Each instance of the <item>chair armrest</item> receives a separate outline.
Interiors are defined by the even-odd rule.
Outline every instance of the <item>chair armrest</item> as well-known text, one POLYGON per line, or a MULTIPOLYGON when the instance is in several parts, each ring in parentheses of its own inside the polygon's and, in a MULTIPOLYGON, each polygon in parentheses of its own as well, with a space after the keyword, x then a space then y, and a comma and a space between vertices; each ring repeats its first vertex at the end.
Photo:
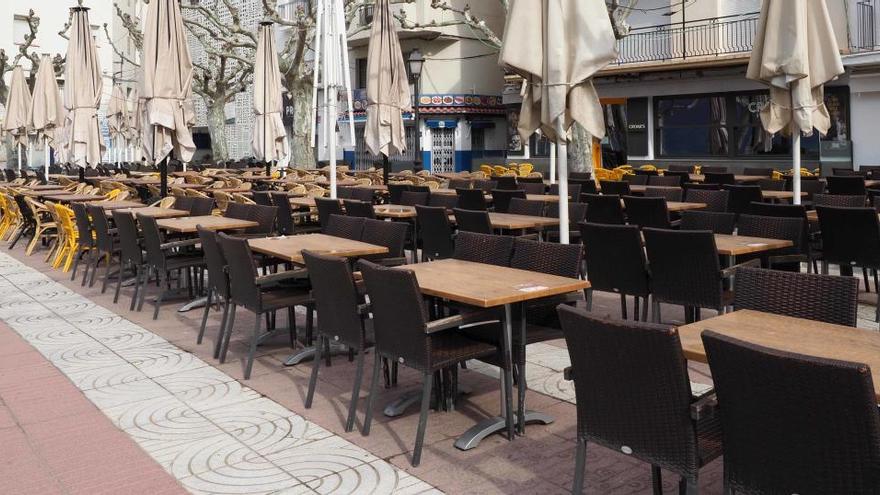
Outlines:
POLYGON ((712 392, 710 392, 691 403, 690 411, 691 419, 695 421, 700 421, 715 416, 719 407, 716 395, 712 392))
POLYGON ((200 241, 197 237, 193 239, 190 239, 172 242, 160 244, 160 248, 163 250, 167 250, 182 247, 194 246, 200 243, 200 241))
POLYGON ((721 271, 722 275, 722 278, 728 278, 734 275, 736 269, 743 267, 751 267, 760 268, 761 264, 760 259, 755 259, 742 263, 726 268, 721 271))
POLYGON ((259 286, 273 285, 284 281, 299 278, 303 278, 308 276, 308 271, 304 270, 290 270, 268 275, 260 276, 255 279, 255 283, 259 286))
POLYGON ((426 334, 432 334, 441 331, 459 327, 470 324, 493 321, 498 321, 489 311, 475 311, 462 314, 455 315, 429 322, 426 326, 426 334))

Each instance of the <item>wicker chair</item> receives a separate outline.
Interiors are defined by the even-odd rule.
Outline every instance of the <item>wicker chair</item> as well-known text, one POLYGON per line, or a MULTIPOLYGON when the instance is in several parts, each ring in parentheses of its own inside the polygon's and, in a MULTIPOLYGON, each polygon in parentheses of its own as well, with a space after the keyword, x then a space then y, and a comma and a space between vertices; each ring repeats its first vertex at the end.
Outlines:
POLYGON ((341 215, 331 215, 327 226, 324 230, 323 234, 354 240, 360 240, 363 232, 363 228, 365 220, 363 217, 356 217, 341 215))
POLYGON ((466 360, 478 358, 496 352, 496 347, 471 340, 452 330, 468 322, 460 315, 430 322, 415 274, 410 271, 387 268, 360 260, 359 265, 371 301, 376 344, 370 389, 363 429, 363 435, 369 434, 380 368, 380 358, 388 358, 421 372, 423 384, 419 422, 411 464, 415 467, 419 465, 426 426, 428 410, 431 400, 434 373, 448 367, 453 367, 466 360))
POLYGON ((648 186, 663 187, 669 187, 680 188, 683 182, 681 176, 675 175, 671 175, 667 174, 663 176, 650 176, 647 184, 648 186))
MULTIPOLYGON (((582 192, 582 187, 581 183, 574 182, 568 181, 568 196, 575 199, 579 198, 582 192)), ((558 196, 559 194, 559 183, 549 185, 548 194, 558 196)))
POLYGON ((144 290, 143 286, 147 285, 148 272, 142 247, 140 241, 141 237, 134 218, 130 213, 114 210, 112 216, 117 230, 120 247, 120 263, 116 281, 116 285, 113 302, 117 304, 120 294, 123 274, 127 269, 135 275, 135 287, 128 310, 134 310, 138 301, 140 292, 144 290))
POLYGON ((488 193, 494 189, 497 189, 497 181, 494 180, 478 179, 473 181, 473 188, 483 191, 483 193, 488 193))
POLYGON ((190 209, 190 214, 193 216, 204 216, 211 215, 214 209, 215 204, 214 199, 210 198, 192 197, 192 203, 190 209))
POLYGON ((683 189, 679 187, 659 186, 649 186, 645 188, 644 197, 659 197, 664 198, 667 202, 671 201, 676 202, 681 202, 683 195, 683 189))
POLYGON ((761 189, 763 191, 785 191, 785 181, 781 180, 771 179, 761 179, 756 183, 761 189))
MULTIPOLYGON (((680 231, 645 228, 643 232, 648 260, 651 271, 654 321, 660 323, 660 303, 674 304, 684 306, 686 321, 690 323, 700 319, 701 308, 708 308, 723 313, 733 300, 733 293, 724 289, 724 281, 732 276, 738 265, 722 270, 720 266, 714 235, 707 231, 680 231)), ((753 260, 747 264, 755 265, 757 260, 753 260)))
POLYGON ((295 306, 305 306, 308 312, 313 304, 308 287, 285 287, 280 283, 303 278, 306 272, 302 270, 291 270, 263 276, 259 275, 247 240, 228 236, 223 233, 219 233, 219 243, 227 262, 230 288, 230 299, 229 322, 222 340, 219 356, 221 364, 225 361, 237 309, 240 306, 255 314, 255 325, 244 370, 244 380, 250 378, 257 345, 275 335, 280 330, 273 330, 261 335, 261 324, 264 314, 287 309, 288 317, 290 343, 292 348, 296 340, 295 306))
POLYGON ((795 354, 754 345, 707 330, 701 334, 717 395, 724 447, 724 493, 761 493, 784 494, 799 493, 872 494, 880 492, 880 418, 870 370, 867 365, 795 354))
POLYGON ((816 207, 822 206, 839 207, 850 207, 854 208, 863 207, 866 205, 866 199, 865 195, 824 194, 813 194, 813 206, 816 207))
POLYGON ((481 189, 456 189, 457 199, 456 208, 467 210, 480 211, 485 211, 487 208, 485 196, 481 189))
POLYGON ((857 326, 858 298, 858 281, 850 277, 795 273, 753 268, 739 268, 735 276, 735 285, 734 308, 738 310, 747 309, 853 327, 857 326))
POLYGON ((227 262, 219 243, 218 234, 210 230, 197 226, 197 230, 203 251, 205 264, 208 272, 207 290, 207 299, 196 344, 201 344, 205 333, 210 309, 214 302, 222 305, 223 309, 221 322, 214 348, 213 355, 215 359, 219 357, 220 347, 227 323, 229 323, 230 296, 229 279, 227 269, 227 262))
POLYGON ((321 226, 322 230, 326 229, 330 218, 333 215, 344 215, 339 199, 321 198, 315 198, 315 202, 317 209, 319 222, 321 226))
POLYGON ((31 212, 35 223, 33 237, 26 248, 25 255, 30 256, 36 248, 40 241, 50 239, 57 236, 57 226, 53 220, 48 208, 44 205, 31 198, 24 197, 24 201, 31 212))
MULTIPOLYGON (((630 186, 634 185, 638 185, 643 186, 647 185, 649 177, 648 175, 638 174, 632 175, 626 175, 623 177, 623 181, 627 182, 630 186)), ((602 182, 607 182, 606 180, 602 182)))
POLYGON ((350 190, 351 199, 366 202, 372 204, 375 196, 375 193, 373 189, 365 187, 351 187, 350 190))
POLYGON ((343 344, 357 354, 357 369, 354 381, 345 428, 347 432, 353 431, 364 368, 364 357, 366 349, 372 345, 368 340, 365 323, 369 318, 369 310, 358 290, 348 261, 343 258, 322 255, 305 250, 302 254, 310 278, 315 305, 320 321, 317 333, 316 354, 314 358, 305 405, 307 409, 311 408, 316 387, 323 349, 332 341, 343 344))
POLYGON ((762 265, 767 268, 774 268, 778 265, 784 264, 789 265, 794 264, 794 271, 800 271, 800 262, 809 262, 808 247, 804 245, 804 233, 807 226, 802 218, 795 218, 772 216, 743 215, 739 217, 738 235, 775 239, 789 240, 793 243, 792 247, 767 252, 756 256, 762 260, 762 265))
POLYGON ((672 228, 665 199, 660 197, 648 197, 624 196, 623 199, 626 209, 627 218, 630 225, 635 225, 641 228, 647 227, 660 228, 672 228))
POLYGON ((587 205, 585 220, 592 223, 614 224, 619 225, 626 224, 620 197, 616 195, 583 194, 582 198, 587 205))
POLYGON ((458 200, 457 195, 441 194, 431 194, 429 198, 428 206, 435 207, 442 207, 447 210, 451 210, 455 208, 457 204, 458 200))
POLYGON ((859 195, 864 196, 866 193, 865 178, 861 176, 831 176, 827 178, 827 185, 829 194, 834 195, 859 195))
POLYGON ((688 188, 685 195, 686 201, 696 203, 703 203, 708 206, 702 211, 717 212, 728 212, 729 195, 729 191, 723 191, 688 188))
POLYGON ((630 183, 625 181, 614 181, 602 180, 600 183, 600 187, 602 194, 607 195, 619 195, 617 196, 631 195, 630 183))
POLYGON ((386 247, 389 251, 385 254, 368 256, 362 258, 387 266, 397 266, 406 264, 405 248, 409 230, 409 223, 386 221, 365 218, 360 241, 370 244, 386 247))
POLYGON ((616 451, 621 451, 651 465, 654 493, 662 493, 661 469, 669 470, 681 477, 679 493, 697 494, 699 469, 719 456, 722 451, 719 421, 711 412, 712 396, 694 398, 678 333, 673 327, 601 319, 575 308, 560 306, 558 311, 572 364, 569 375, 573 379, 577 403, 577 445, 575 471, 572 493, 582 494, 588 441, 616 451))
POLYGON ((484 234, 492 234, 493 230, 489 214, 484 210, 468 210, 459 208, 455 208, 453 211, 458 232, 474 232, 484 234))
POLYGON ((429 201, 430 193, 421 191, 413 191, 410 190, 402 192, 398 204, 406 206, 427 205, 429 201))
POLYGON ((454 249, 454 244, 452 240, 452 228, 449 222, 446 209, 442 207, 417 206, 416 207, 419 236, 421 243, 423 261, 437 260, 451 257, 454 249))
POLYGON ((93 234, 92 223, 85 204, 76 202, 72 202, 71 207, 74 213, 75 226, 78 234, 77 236, 78 240, 75 251, 73 253, 74 262, 72 271, 71 280, 75 280, 77 271, 80 261, 84 256, 88 255, 89 259, 85 264, 81 286, 85 286, 93 259, 97 256, 95 252, 96 242, 93 234))
POLYGON ((176 196, 174 203, 174 209, 182 210, 185 211, 190 212, 194 202, 194 198, 182 196, 176 196))
POLYGON ((722 186, 731 185, 735 185, 736 183, 735 174, 724 171, 726 172, 715 173, 717 172, 709 172, 703 169, 704 177, 704 182, 707 183, 718 184, 722 186))
POLYGON ((522 190, 527 194, 534 194, 541 195, 546 193, 546 187, 543 182, 526 182, 520 181, 518 184, 518 188, 522 190))
POLYGON ((510 199, 507 213, 532 216, 543 216, 545 208, 545 203, 542 201, 529 200, 516 197, 510 199))
POLYGON ((711 231, 715 234, 725 234, 730 235, 734 232, 736 221, 736 217, 734 213, 699 211, 692 210, 682 212, 681 217, 680 230, 707 230, 711 231))
POLYGON ((526 199, 526 193, 524 190, 510 189, 497 189, 492 191, 492 195, 494 206, 494 211, 501 213, 509 213, 510 201, 514 198, 526 199))
MULTIPOLYGON (((568 204, 569 220, 569 238, 571 242, 578 242, 581 234, 578 225, 585 220, 588 207, 586 203, 572 202, 568 204)), ((554 242, 558 242, 560 237, 560 226, 549 226, 544 229, 544 238, 549 241, 554 242)), ((550 218, 559 218, 559 202, 554 202, 547 205, 546 216, 550 218)))
POLYGON ((400 199, 403 192, 409 190, 410 184, 396 184, 392 183, 387 185, 388 189, 389 196, 389 200, 391 204, 399 204, 400 199))
POLYGON ((751 212, 751 204, 754 202, 760 202, 764 199, 760 187, 756 185, 725 185, 724 190, 729 192, 728 203, 728 212, 732 212, 738 216, 743 214, 747 214, 751 212))
POLYGON ((584 245, 587 274, 592 288, 587 292, 587 308, 592 309, 592 290, 616 293, 620 295, 621 317, 626 320, 628 316, 626 296, 634 296, 634 305, 633 320, 647 321, 648 299, 650 292, 650 276, 639 230, 636 226, 582 223, 580 227, 582 241, 584 245), (640 312, 640 297, 643 305, 640 312))
POLYGON ((347 199, 343 201, 344 208, 347 216, 367 218, 370 219, 375 219, 375 212, 372 203, 358 200, 347 199))
POLYGON ((513 253, 514 237, 484 234, 469 232, 459 232, 455 238, 455 246, 452 258, 460 260, 503 266, 509 266, 511 257, 513 253))

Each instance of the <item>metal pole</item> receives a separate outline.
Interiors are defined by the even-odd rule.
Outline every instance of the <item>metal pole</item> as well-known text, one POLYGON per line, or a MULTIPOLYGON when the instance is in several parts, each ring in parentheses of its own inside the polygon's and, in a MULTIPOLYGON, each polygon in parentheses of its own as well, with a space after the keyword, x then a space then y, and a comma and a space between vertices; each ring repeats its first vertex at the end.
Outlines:
POLYGON ((415 101, 413 106, 414 112, 415 136, 414 157, 413 170, 416 171, 424 169, 424 165, 422 162, 422 153, 421 149, 422 143, 422 134, 420 122, 420 108, 419 104, 420 96, 420 75, 414 75, 414 83, 415 101))
POLYGON ((556 173, 557 165, 557 153, 556 146, 551 146, 550 149, 550 168, 549 166, 550 181, 551 185, 556 183, 556 179, 557 171, 556 173))
POLYGON ((569 215, 568 206, 569 202, 568 195, 567 166, 567 143, 565 133, 561 133, 557 138, 559 141, 557 144, 558 149, 557 154, 557 173, 559 189, 559 216, 560 244, 569 244, 569 215))

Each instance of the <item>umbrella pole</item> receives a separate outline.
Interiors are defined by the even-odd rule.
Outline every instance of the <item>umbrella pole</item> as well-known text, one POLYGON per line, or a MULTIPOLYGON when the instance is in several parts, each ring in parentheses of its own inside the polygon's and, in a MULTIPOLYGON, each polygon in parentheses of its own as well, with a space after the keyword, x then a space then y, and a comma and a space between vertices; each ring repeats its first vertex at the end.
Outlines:
POLYGON ((48 182, 50 163, 50 147, 48 143, 48 138, 44 136, 44 150, 45 154, 44 163, 45 176, 48 182))
POLYGON ((560 244, 569 244, 569 212, 568 203, 569 205, 567 170, 567 142, 563 133, 557 145, 557 175, 559 187, 559 222, 560 244))
POLYGON ((21 171, 22 167, 22 147, 21 143, 17 143, 17 158, 18 170, 21 171))
POLYGON ((557 156, 556 147, 550 147, 550 159, 549 176, 551 185, 556 183, 557 156))
POLYGON ((385 185, 387 186, 389 181, 389 170, 390 166, 388 156, 384 154, 382 154, 383 160, 383 180, 385 185))
POLYGON ((801 204, 801 133, 799 129, 793 133, 792 141, 793 167, 793 178, 792 182, 793 190, 793 204, 797 205, 801 204))

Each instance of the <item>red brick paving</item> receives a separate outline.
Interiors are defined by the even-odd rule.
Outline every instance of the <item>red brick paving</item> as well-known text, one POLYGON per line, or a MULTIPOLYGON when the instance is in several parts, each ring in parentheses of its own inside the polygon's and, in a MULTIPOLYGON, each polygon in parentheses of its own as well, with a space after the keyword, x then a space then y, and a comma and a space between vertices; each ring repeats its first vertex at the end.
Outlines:
POLYGON ((6 325, 0 322, 0 493, 21 495, 32 494, 107 494, 146 495, 181 494, 186 492, 171 475, 167 473, 101 412, 54 366, 6 325))

